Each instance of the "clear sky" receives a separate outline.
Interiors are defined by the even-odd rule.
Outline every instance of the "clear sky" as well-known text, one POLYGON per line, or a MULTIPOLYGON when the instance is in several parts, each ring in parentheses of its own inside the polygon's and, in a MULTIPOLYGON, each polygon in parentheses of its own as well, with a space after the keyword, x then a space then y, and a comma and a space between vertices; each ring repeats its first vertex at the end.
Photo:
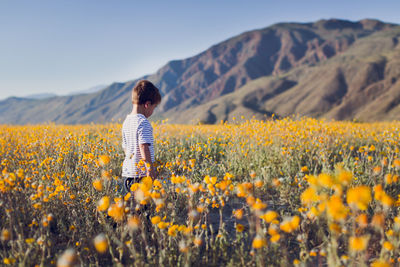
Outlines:
POLYGON ((154 72, 170 60, 187 58, 201 52, 213 45, 245 31, 266 27, 277 22, 309 22, 321 19, 338 18, 356 21, 365 18, 373 18, 388 22, 400 24, 400 0, 334 0, 271 0, 231 0, 83 0, 0 0, 0 100, 9 96, 22 96, 40 93, 66 94, 117 81, 121 82, 137 78, 154 72))

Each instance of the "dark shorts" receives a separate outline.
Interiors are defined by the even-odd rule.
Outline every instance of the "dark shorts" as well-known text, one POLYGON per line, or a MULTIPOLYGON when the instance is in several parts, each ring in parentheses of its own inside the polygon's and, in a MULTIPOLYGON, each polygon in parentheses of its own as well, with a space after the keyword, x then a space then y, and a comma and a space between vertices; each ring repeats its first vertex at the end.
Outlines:
POLYGON ((124 195, 131 191, 130 189, 131 185, 135 183, 139 183, 142 179, 144 177, 122 177, 123 184, 122 185, 122 192, 124 195))

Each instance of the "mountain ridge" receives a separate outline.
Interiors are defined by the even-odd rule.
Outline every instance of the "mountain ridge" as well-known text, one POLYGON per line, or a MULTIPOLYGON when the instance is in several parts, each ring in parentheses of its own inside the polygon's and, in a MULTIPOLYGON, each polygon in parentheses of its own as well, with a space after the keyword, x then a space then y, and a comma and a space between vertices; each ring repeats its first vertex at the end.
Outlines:
MULTIPOLYGON (((186 59, 170 61, 153 74, 142 77, 154 82, 160 89, 164 99, 155 114, 156 119, 169 118, 171 122, 187 123, 198 121, 206 123, 214 123, 220 120, 229 120, 235 115, 252 116, 262 119, 272 115, 285 116, 295 114, 333 119, 357 119, 367 121, 377 119, 400 119, 400 112, 395 111, 400 102, 397 98, 397 85, 400 75, 397 70, 400 29, 398 25, 367 19, 356 22, 334 19, 307 23, 278 23, 265 28, 245 32, 214 45, 202 52, 186 59), (373 107, 378 112, 370 118, 360 113, 363 107, 373 107)), ((15 123, 22 124, 49 121, 72 124, 94 122, 98 123, 122 119, 130 110, 130 92, 138 78, 122 83, 114 83, 99 92, 85 95, 56 97, 51 99, 24 102, 21 108, 16 98, 8 103, 0 101, 0 123, 15 123)))

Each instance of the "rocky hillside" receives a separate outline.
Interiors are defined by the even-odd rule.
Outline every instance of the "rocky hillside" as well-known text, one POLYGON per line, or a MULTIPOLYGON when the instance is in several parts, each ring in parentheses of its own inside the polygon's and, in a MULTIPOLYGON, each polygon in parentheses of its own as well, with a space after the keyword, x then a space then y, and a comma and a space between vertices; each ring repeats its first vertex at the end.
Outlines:
MULTIPOLYGON (((216 45, 193 57, 170 62, 153 74, 145 77, 159 86, 163 95, 163 101, 156 114, 156 118, 168 118, 173 122, 188 123, 200 121, 212 123, 238 116, 264 118, 274 113, 278 116, 286 116, 295 114, 336 119, 356 119, 364 121, 400 119, 400 26, 389 24, 374 20, 364 20, 356 22, 332 19, 303 24, 297 23, 284 23, 273 25, 264 29, 246 32, 216 45)), ((0 102, 0 123, 36 123, 50 121, 58 123, 77 123, 104 122, 123 118, 130 110, 130 92, 136 80, 123 83, 114 83, 98 93, 60 97, 40 100, 12 98, 0 102)))

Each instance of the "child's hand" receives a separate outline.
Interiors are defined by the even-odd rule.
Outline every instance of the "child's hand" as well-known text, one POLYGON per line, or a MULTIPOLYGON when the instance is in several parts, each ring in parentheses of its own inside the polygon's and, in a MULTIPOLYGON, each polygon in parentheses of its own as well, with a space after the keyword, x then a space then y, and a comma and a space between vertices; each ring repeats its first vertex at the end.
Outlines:
POLYGON ((149 147, 149 144, 140 144, 139 149, 140 147, 140 151, 142 158, 146 164, 147 172, 147 176, 149 176, 153 179, 155 179, 157 175, 152 164, 151 155, 149 147))

